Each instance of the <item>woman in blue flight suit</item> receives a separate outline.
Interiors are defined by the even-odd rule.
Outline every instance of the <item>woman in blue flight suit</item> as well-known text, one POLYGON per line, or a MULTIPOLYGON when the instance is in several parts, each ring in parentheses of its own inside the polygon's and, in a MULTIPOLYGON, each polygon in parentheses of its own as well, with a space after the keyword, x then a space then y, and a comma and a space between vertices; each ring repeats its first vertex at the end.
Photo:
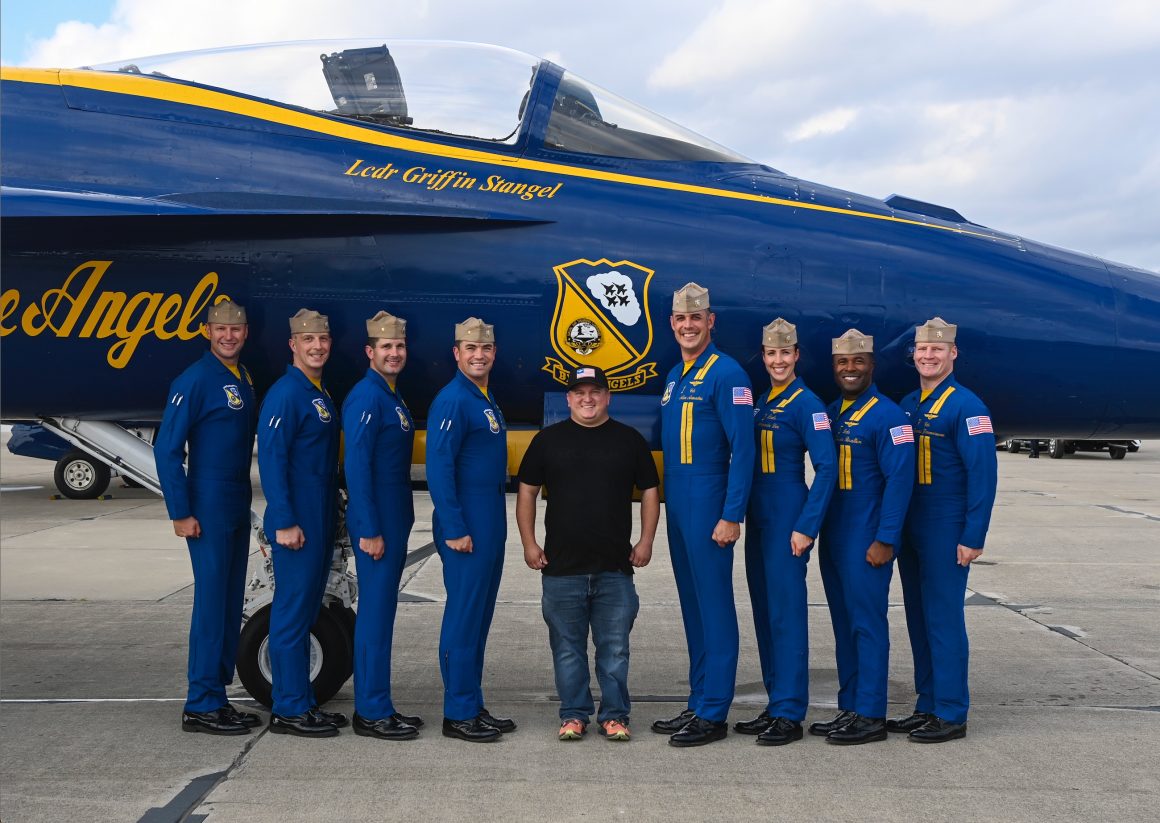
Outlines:
POLYGON ((365 376, 352 389, 343 403, 344 461, 349 500, 345 518, 355 554, 359 588, 358 613, 354 637, 354 676, 355 710, 351 723, 355 734, 389 740, 402 740, 416 737, 423 720, 417 716, 403 715, 396 710, 391 697, 391 656, 399 586, 406 559, 408 539, 414 520, 410 473, 415 426, 409 409, 395 384, 406 363, 406 321, 382 310, 366 322, 368 339, 365 349, 370 363, 365 376))
POLYGON ((767 706, 756 719, 735 723, 736 732, 756 735, 760 745, 783 745, 802 738, 802 723, 808 707, 808 625, 806 572, 810 549, 817 537, 836 479, 835 448, 824 404, 796 375, 796 364, 800 356, 796 327, 779 317, 763 329, 762 357, 771 379, 771 390, 756 397, 754 424, 757 450, 745 545, 746 567, 763 680, 768 696, 767 706), (807 488, 804 475, 807 450, 815 471, 814 483, 807 488))
POLYGON ((989 411, 982 401, 953 377, 957 327, 937 317, 916 328, 915 364, 920 376, 920 388, 903 399, 901 406, 914 425, 917 450, 917 480, 907 519, 899 566, 914 664, 917 702, 912 716, 887 722, 888 731, 908 732, 912 741, 934 743, 965 737, 969 701, 968 678, 968 642, 963 604, 971 562, 982 553, 998 484, 995 440, 989 411))
POLYGON ((447 595, 440 637, 440 666, 445 689, 443 735, 473 742, 489 742, 517 727, 513 720, 492 716, 485 707, 482 682, 485 649, 500 583, 507 530, 506 503, 507 461, 506 422, 487 384, 495 358, 494 327, 475 317, 456 325, 453 353, 459 368, 455 376, 438 394, 429 409, 426 457, 428 484, 434 506, 433 528, 436 547, 442 561, 447 595))
POLYGON ((852 329, 833 341, 832 355, 835 379, 843 395, 828 408, 837 448, 837 486, 823 523, 819 545, 819 563, 834 630, 839 684, 838 701, 839 715, 832 721, 810 724, 810 734, 824 735, 830 743, 857 744, 885 740, 889 651, 888 599, 893 566, 913 486, 914 464, 913 431, 902 409, 879 392, 873 383, 873 338, 852 329))
POLYGON ((269 644, 273 703, 270 730, 275 733, 312 737, 332 737, 349 722, 343 715, 319 710, 309 678, 309 631, 319 613, 333 555, 337 512, 337 467, 340 433, 337 409, 322 382, 322 371, 332 348, 327 317, 302 308, 290 321, 293 363, 267 393, 259 415, 257 440, 260 478, 267 503, 263 519, 265 533, 271 540, 275 585, 270 617, 269 644))

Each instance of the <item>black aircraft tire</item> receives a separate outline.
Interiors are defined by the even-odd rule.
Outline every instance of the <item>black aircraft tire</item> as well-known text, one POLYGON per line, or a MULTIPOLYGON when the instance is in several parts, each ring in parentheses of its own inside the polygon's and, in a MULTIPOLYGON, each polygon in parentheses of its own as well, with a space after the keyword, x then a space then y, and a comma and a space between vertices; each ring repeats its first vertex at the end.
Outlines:
MULTIPOLYGON (((319 615, 311 630, 311 646, 321 654, 321 663, 311 683, 320 706, 330 700, 350 677, 353 671, 353 637, 340 605, 338 611, 330 607, 320 609, 319 615)), ((271 606, 267 605, 250 617, 242 627, 236 664, 239 680, 252 697, 268 709, 272 706, 272 685, 268 676, 269 668, 267 646, 271 606)))
POLYGON ((1007 440, 1007 451, 1012 454, 1016 454, 1020 452, 1021 446, 1016 440, 1007 440))
POLYGON ((1109 446, 1109 452, 1110 458, 1114 460, 1119 460, 1124 459, 1128 451, 1127 447, 1121 446, 1109 446))
POLYGON ((57 461, 54 472, 54 483, 62 495, 71 499, 84 500, 95 499, 103 495, 109 486, 111 474, 109 467, 82 450, 74 449, 66 454, 57 461))
POLYGON ((1063 439, 1051 439, 1049 442, 1049 454, 1052 459, 1059 459, 1063 457, 1065 453, 1065 445, 1063 439))

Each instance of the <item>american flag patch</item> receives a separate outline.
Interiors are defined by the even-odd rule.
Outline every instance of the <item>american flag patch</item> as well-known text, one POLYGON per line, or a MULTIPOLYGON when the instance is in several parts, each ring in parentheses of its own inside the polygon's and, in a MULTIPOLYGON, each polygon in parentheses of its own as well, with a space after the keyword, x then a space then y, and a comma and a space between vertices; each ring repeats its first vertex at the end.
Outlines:
POLYGON ((733 403, 737 405, 747 405, 752 406, 754 402, 751 390, 747 387, 733 387, 732 394, 733 403))
POLYGON ((595 378, 595 370, 590 367, 576 369, 576 379, 585 378, 595 378))
POLYGON ((966 418, 967 431, 970 436, 987 433, 993 434, 994 433, 990 416, 976 416, 966 418))
POLYGON ((814 430, 822 431, 823 430, 830 430, 830 424, 828 416, 826 413, 814 413, 812 416, 814 430))
POLYGON ((909 425, 894 427, 889 430, 894 445, 899 445, 905 443, 914 443, 913 428, 909 425))

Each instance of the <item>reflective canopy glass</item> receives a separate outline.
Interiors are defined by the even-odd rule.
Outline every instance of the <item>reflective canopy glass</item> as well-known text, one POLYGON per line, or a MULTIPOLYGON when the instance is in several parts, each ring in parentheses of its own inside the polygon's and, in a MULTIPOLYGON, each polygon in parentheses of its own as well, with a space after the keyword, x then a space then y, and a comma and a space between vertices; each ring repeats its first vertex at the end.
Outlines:
POLYGON ((530 88, 539 59, 516 51, 492 46, 446 42, 390 42, 379 40, 346 40, 342 41, 306 41, 238 47, 156 56, 99 65, 94 69, 159 75, 235 91, 304 108, 377 123, 492 141, 513 141, 521 119, 523 99, 530 88))

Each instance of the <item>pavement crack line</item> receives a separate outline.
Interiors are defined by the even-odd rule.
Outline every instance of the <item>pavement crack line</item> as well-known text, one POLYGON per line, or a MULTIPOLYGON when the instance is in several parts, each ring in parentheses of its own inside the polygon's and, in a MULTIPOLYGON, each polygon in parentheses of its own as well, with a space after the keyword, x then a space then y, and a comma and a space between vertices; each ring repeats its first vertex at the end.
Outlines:
POLYGON ((1085 641, 1082 636, 1064 627, 1051 624, 1036 619, 1033 615, 1027 611, 1028 607, 1024 604, 1009 604, 975 590, 968 588, 972 598, 983 598, 1016 614, 1031 622, 1069 639, 1095 653, 1155 680, 1160 682, 1160 674, 1154 673, 1141 668, 1116 655, 1102 650, 1085 641))
POLYGON ((267 733, 267 729, 263 729, 249 741, 225 770, 211 773, 194 778, 163 807, 155 807, 150 809, 139 819, 138 823, 180 823, 184 821, 203 820, 205 815, 194 816, 194 812, 207 800, 214 790, 226 780, 245 760, 250 752, 267 733))

